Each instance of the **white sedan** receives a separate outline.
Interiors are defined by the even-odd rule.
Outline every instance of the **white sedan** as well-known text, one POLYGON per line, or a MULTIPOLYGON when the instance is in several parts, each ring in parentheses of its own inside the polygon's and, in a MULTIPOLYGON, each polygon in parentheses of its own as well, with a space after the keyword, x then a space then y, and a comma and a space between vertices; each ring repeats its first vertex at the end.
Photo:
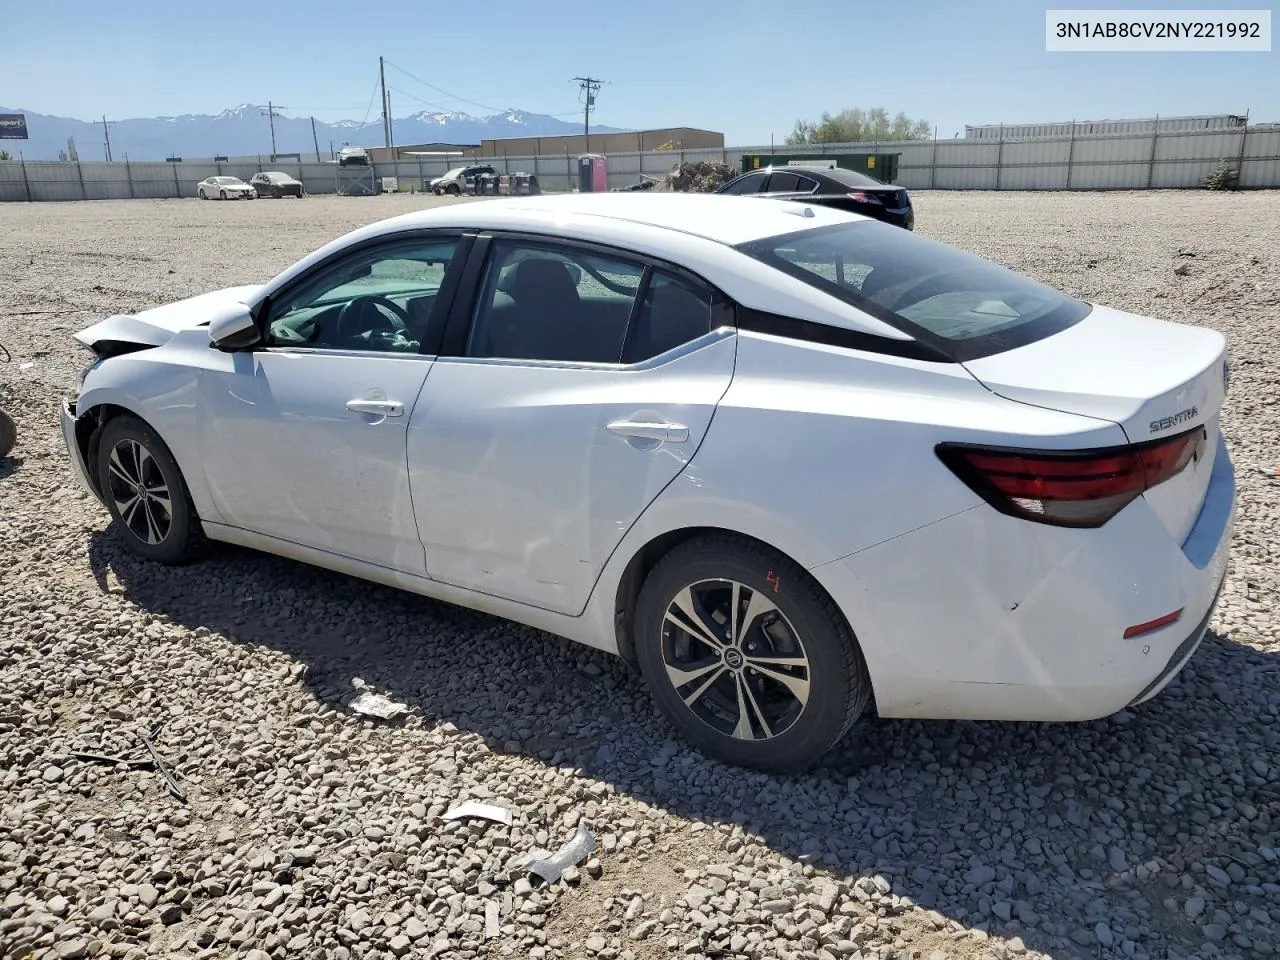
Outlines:
POLYGON ((163 563, 188 561, 212 539, 257 548, 519 621, 635 660, 666 717, 691 741, 716 758, 772 771, 815 761, 873 707, 883 717, 1083 721, 1154 697, 1197 649, 1224 576, 1235 500, 1234 475, 1218 422, 1226 386, 1225 339, 1212 329, 1175 325, 1082 302, 961 251, 856 215, 792 202, 713 196, 620 193, 517 198, 417 212, 362 228, 322 248, 264 285, 226 290, 98 323, 76 336, 97 355, 61 422, 78 478, 104 503, 129 550, 163 563))
POLYGON ((212 176, 200 182, 197 186, 197 194, 200 199, 257 199, 257 193, 254 187, 239 178, 231 176, 212 176))

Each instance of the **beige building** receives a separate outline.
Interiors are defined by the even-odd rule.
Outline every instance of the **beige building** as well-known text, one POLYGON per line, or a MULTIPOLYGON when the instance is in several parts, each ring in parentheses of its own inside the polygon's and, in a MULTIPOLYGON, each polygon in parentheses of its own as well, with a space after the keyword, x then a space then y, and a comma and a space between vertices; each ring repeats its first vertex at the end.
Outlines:
POLYGON ((687 127, 678 127, 630 132, 592 134, 589 139, 581 135, 492 139, 482 140, 477 156, 487 157, 514 156, 602 154, 724 147, 725 142, 723 133, 687 127))

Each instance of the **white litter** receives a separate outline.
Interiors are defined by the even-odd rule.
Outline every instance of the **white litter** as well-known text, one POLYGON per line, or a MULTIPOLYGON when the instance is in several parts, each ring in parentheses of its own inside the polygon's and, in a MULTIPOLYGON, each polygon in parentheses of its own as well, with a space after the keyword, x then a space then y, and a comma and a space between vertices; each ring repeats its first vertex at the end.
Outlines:
POLYGON ((360 692, 349 704, 350 709, 357 713, 382 719, 391 719, 403 713, 408 712, 409 708, 406 704, 395 701, 383 695, 374 693, 366 682, 357 677, 352 680, 353 686, 360 692))
POLYGON ((512 824, 512 813, 507 809, 494 805, 473 801, 466 801, 444 813, 442 819, 449 821, 467 818, 477 818, 489 820, 507 825, 512 824))

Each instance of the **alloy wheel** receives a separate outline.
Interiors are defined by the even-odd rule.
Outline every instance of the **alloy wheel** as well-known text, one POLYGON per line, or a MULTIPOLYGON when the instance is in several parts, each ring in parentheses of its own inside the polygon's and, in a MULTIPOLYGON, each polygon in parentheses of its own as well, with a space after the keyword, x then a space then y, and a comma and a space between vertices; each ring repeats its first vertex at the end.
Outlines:
POLYGON ((722 734, 741 740, 768 740, 783 734, 796 723, 810 700, 810 666, 802 641, 788 620, 766 593, 732 580, 715 579, 696 582, 676 592, 664 615, 661 642, 662 661, 669 681, 686 706, 697 718, 722 734))
POLYGON ((108 463, 110 495, 122 523, 139 539, 148 544, 161 544, 168 536, 173 522, 173 510, 170 492, 157 462, 140 442, 127 438, 119 441, 110 452, 108 463))

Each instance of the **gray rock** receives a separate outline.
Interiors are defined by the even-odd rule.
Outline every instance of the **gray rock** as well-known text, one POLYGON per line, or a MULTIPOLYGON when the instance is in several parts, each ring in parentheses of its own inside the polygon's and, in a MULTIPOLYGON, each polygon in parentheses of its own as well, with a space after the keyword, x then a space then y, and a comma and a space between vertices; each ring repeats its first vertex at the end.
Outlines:
POLYGON ((980 865, 971 869, 965 873, 964 878, 966 883, 974 886, 978 886, 993 881, 996 876, 996 872, 994 868, 988 865, 980 865))
POLYGON ((56 783, 61 781, 64 777, 64 769, 55 765, 50 765, 45 768, 42 773, 42 779, 48 783, 56 783))
POLYGON ((1185 914, 1191 918, 1199 917, 1204 911, 1207 905, 1203 897, 1193 897, 1186 900, 1184 907, 1185 914))

